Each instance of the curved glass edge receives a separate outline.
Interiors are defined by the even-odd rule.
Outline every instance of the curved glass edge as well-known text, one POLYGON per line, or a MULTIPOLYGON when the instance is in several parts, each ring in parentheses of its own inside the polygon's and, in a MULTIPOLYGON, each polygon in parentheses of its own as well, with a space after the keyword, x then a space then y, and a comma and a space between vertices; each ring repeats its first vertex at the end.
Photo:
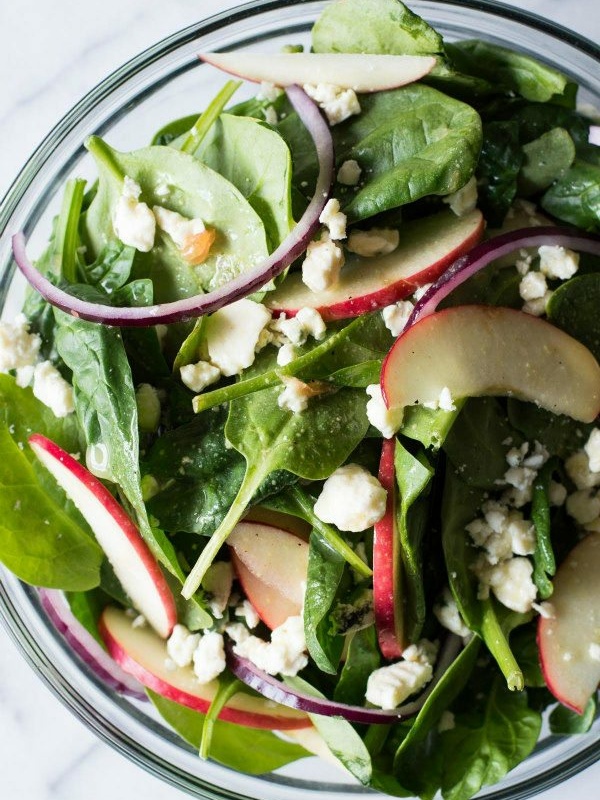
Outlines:
MULTIPOLYGON (((11 601, 0 570, 0 617, 5 628, 28 662, 57 698, 91 728, 93 732, 121 753, 153 774, 180 789, 209 800, 229 800, 246 796, 207 784, 147 750, 141 750, 139 744, 125 735, 102 716, 69 684, 36 644, 29 631, 23 624, 11 601)), ((173 51, 199 37, 218 31, 225 24, 232 25, 268 12, 281 10, 282 3, 277 0, 261 0, 240 5, 234 12, 225 11, 184 29, 162 40, 127 62, 102 81, 71 109, 42 141, 8 190, 0 205, 0 234, 14 212, 27 189, 49 156, 79 120, 133 77, 173 51)), ((424 7, 445 6, 485 12, 493 17, 502 18, 529 26, 575 48, 600 61, 600 48, 593 42, 531 12, 509 6, 499 5, 491 0, 416 0, 412 6, 424 7)), ((600 742, 596 741, 540 776, 498 790, 490 789, 477 796, 497 800, 524 800, 558 784, 596 762, 600 755, 600 742)), ((297 0, 284 4, 286 9, 304 7, 315 15, 327 4, 321 0, 297 0)), ((11 275, 5 270, 0 279, 0 306, 7 291, 11 275)))

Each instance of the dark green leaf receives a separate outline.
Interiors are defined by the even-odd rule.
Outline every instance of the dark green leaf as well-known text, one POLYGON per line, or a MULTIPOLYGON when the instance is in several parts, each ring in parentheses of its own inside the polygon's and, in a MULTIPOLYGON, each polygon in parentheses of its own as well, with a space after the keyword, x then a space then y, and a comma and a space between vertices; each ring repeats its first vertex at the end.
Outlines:
POLYGON ((523 146, 524 159, 518 181, 521 194, 527 196, 546 189, 557 179, 563 177, 575 159, 575 145, 569 133, 564 128, 554 128, 523 146))
POLYGON ((541 200, 542 208, 559 219, 584 229, 596 232, 600 230, 600 166, 577 159, 574 164, 543 196, 541 200))
POLYGON ((337 684, 334 691, 334 697, 336 701, 352 705, 364 705, 367 684, 370 674, 381 666, 381 656, 379 651, 375 627, 372 625, 354 632, 351 636, 342 670, 337 684))
POLYGON ((549 719, 550 729, 553 734, 567 735, 580 734, 588 732, 596 719, 598 708, 598 703, 597 696, 593 696, 588 702, 582 714, 578 714, 564 706, 559 704, 551 713, 549 719))
POLYGON ((588 274, 577 276, 564 283, 553 293, 548 306, 548 317, 551 322, 582 343, 592 352, 596 359, 600 360, 600 316, 598 312, 600 301, 600 273, 594 272, 588 274))

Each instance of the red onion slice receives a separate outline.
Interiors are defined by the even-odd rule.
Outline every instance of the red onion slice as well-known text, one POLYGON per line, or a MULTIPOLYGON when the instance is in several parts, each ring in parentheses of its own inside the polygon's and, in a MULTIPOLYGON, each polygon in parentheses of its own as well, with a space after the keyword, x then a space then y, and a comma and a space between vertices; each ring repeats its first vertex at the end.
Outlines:
POLYGON ((348 705, 296 691, 278 679, 268 674, 254 665, 251 661, 235 654, 231 642, 226 645, 227 664, 232 673, 241 681, 265 697, 283 705, 302 711, 321 715, 342 717, 350 722, 368 724, 388 724, 415 716, 422 708, 426 700, 458 654, 461 648, 460 638, 450 634, 444 643, 433 678, 423 693, 415 700, 390 710, 348 705))
POLYGON ((404 328, 404 333, 420 319, 433 313, 443 299, 449 295, 452 291, 494 260, 521 248, 538 247, 545 245, 563 247, 600 256, 600 236, 567 228, 550 226, 517 229, 504 233, 482 242, 475 246, 466 254, 454 261, 417 302, 404 328))
POLYGON ((289 99, 312 138, 317 152, 319 171, 314 195, 306 210, 290 234, 266 260, 251 270, 238 276, 227 284, 206 294, 168 303, 144 307, 127 307, 119 308, 80 300, 54 285, 33 266, 26 255, 26 241, 23 232, 15 234, 12 239, 13 254, 19 268, 29 283, 51 304, 76 317, 109 325, 139 327, 170 323, 191 319, 214 311, 259 289, 279 274, 306 250, 307 245, 319 226, 319 217, 329 197, 334 174, 334 154, 331 133, 317 106, 299 86, 290 86, 286 90, 289 99))
POLYGON ((69 608, 66 600, 60 591, 52 589, 39 589, 39 595, 41 604, 55 628, 64 638, 74 651, 97 676, 112 689, 119 693, 140 700, 146 700, 147 698, 140 683, 123 671, 120 667, 75 617, 69 608))

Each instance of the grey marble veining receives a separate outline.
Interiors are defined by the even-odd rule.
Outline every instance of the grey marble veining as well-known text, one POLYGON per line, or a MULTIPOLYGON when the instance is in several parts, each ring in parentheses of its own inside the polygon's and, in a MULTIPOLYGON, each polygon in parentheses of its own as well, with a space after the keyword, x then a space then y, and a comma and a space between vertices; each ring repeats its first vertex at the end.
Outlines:
MULTIPOLYGON (((237 5, 228 0, 104 0, 99 4, 85 0, 0 0, 0 191, 2 195, 40 139, 75 102, 108 73, 152 43, 198 19, 237 5)), ((101 742, 65 709, 32 672, 7 636, 0 629, 0 796, 5 800, 123 800, 137 796, 149 800, 174 800, 185 795, 148 775, 101 742)), ((546 17, 596 40, 600 39, 600 9, 597 0, 532 0, 512 3, 546 17)), ((544 793, 543 800, 560 800, 576 797, 580 800, 597 800, 600 771, 599 764, 557 788, 544 793)))

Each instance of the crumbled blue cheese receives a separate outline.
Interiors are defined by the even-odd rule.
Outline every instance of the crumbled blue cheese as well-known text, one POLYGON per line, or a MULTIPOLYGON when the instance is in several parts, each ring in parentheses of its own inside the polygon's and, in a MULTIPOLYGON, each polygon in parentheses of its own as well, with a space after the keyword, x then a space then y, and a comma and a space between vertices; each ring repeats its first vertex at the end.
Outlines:
POLYGON ((281 378, 284 388, 278 396, 278 406, 283 410, 290 411, 294 413, 300 413, 307 409, 309 399, 314 395, 314 391, 305 383, 294 377, 283 375, 281 378))
POLYGON ((348 464, 337 469, 326 481, 314 507, 315 515, 323 521, 336 525, 341 531, 360 532, 369 528, 382 519, 385 513, 387 494, 377 479, 362 466, 355 464, 348 464))
POLYGON ((567 488, 562 484, 554 480, 550 482, 549 491, 549 498, 550 504, 557 507, 564 505, 567 497, 567 488))
POLYGON ((225 376, 233 376, 252 365, 255 359, 257 344, 261 333, 271 320, 271 314, 265 306, 245 298, 222 308, 208 317, 205 322, 205 338, 210 362, 225 376))
POLYGON ((61 418, 66 416, 74 411, 73 387, 66 381, 50 361, 44 361, 35 366, 33 378, 33 393, 40 401, 50 408, 56 417, 61 418))
POLYGON ((263 81, 260 85, 259 90, 256 96, 256 100, 263 100, 273 104, 281 95, 283 90, 275 85, 274 83, 263 81))
POLYGON ((455 411, 456 409, 449 387, 443 387, 440 392, 439 397, 435 400, 423 403, 423 407, 435 410, 439 409, 445 411, 455 411))
POLYGON ((227 626, 226 631, 237 642, 234 646, 234 652, 241 657, 247 658, 260 669, 271 675, 280 675, 294 676, 307 665, 308 661, 304 631, 304 625, 302 616, 291 616, 285 622, 271 632, 271 638, 269 642, 243 632, 244 626, 237 622, 238 628, 233 625, 227 626))
POLYGON ((206 684, 218 677, 225 670, 226 665, 223 634, 213 631, 208 631, 201 636, 197 646, 194 651, 193 656, 193 669, 196 677, 200 684, 206 684))
POLYGON ((553 246, 543 245, 537 250, 540 258, 540 269, 547 277, 566 280, 572 277, 577 271, 579 267, 579 254, 573 251, 560 246, 553 246))
POLYGON ((382 308, 382 315, 384 323, 393 336, 397 337, 403 331, 414 308, 414 304, 408 300, 403 300, 382 308))
POLYGON ((471 212, 476 208, 478 199, 477 184, 474 175, 461 189, 441 199, 448 205, 455 215, 461 217, 471 212))
POLYGON ((373 228, 369 230, 353 230, 350 234, 346 246, 348 250, 360 256, 369 258, 388 254, 394 251, 399 245, 399 231, 394 229, 373 228))
POLYGON ((302 266, 302 280, 309 289, 314 292, 325 291, 337 283, 341 269, 345 260, 342 248, 329 238, 323 238, 320 240, 311 242, 308 246, 302 266))
POLYGON ((263 109, 263 113, 264 117, 266 123, 273 127, 277 125, 278 119, 277 113, 273 106, 268 106, 263 109))
POLYGON ((172 211, 160 206, 154 206, 153 211, 158 227, 167 234, 168 234, 178 248, 181 249, 185 246, 188 239, 205 231, 205 226, 203 220, 198 218, 189 219, 176 212, 172 211))
POLYGON ((575 492, 567 497, 566 504, 567 513, 581 525, 585 525, 594 521, 600 516, 600 497, 591 489, 582 489, 575 492))
POLYGON ((285 366, 295 359, 296 355, 294 345, 290 343, 284 343, 279 349, 277 355, 277 364, 280 366, 285 366))
POLYGON ((343 162, 338 171, 337 176, 337 181, 344 185, 351 186, 355 186, 358 184, 362 170, 357 161, 353 159, 350 159, 343 162))
POLYGON ((354 115, 360 114, 361 108, 355 91, 330 84, 322 83, 318 84, 306 84, 303 86, 304 90, 319 106, 324 111, 330 125, 333 126, 341 122, 354 115))
POLYGON ((595 473, 600 473, 600 429, 593 429, 583 449, 588 458, 588 464, 590 472, 595 473))
POLYGON ((322 340, 326 333, 326 325, 318 311, 312 308, 305 307, 298 310, 294 317, 287 318, 283 312, 277 320, 272 321, 270 325, 270 331, 283 336, 282 345, 289 343, 298 346, 303 345, 307 340, 311 336, 317 340, 322 340))
POLYGON ((214 561, 208 569, 202 581, 202 587, 209 595, 208 605, 212 615, 217 619, 222 619, 224 610, 227 606, 231 592, 233 580, 233 570, 230 562, 226 561, 214 561))
POLYGON ((548 290, 545 276, 542 272, 534 271, 529 271, 521 280, 519 286, 519 292, 522 299, 528 301, 543 298, 548 290))
POLYGON ((442 626, 457 636, 464 637, 468 636, 471 632, 462 619, 461 615, 455 600, 449 588, 445 587, 439 602, 434 605, 433 610, 434 614, 442 626))
POLYGON ((191 633, 187 627, 180 624, 176 624, 167 642, 167 652, 170 659, 179 667, 186 667, 192 664, 193 656, 200 640, 200 634, 196 633, 191 633))
POLYGON ((255 628, 260 623, 260 618, 256 610, 249 600, 245 599, 235 609, 235 616, 244 619, 246 624, 249 629, 255 628))
POLYGON ((0 322, 0 373, 7 373, 12 370, 26 369, 30 380, 23 384, 27 386, 33 376, 30 368, 34 367, 37 361, 41 342, 39 335, 29 333, 29 324, 24 314, 18 314, 12 323, 0 322))
POLYGON ((592 488, 596 486, 600 485, 600 472, 590 470, 590 460, 586 451, 582 449, 571 455, 565 462, 565 468, 570 478, 578 489, 592 488))
POLYGON ((508 608, 517 612, 525 613, 531 609, 537 595, 537 589, 532 579, 533 565, 526 557, 516 556, 492 566, 486 559, 478 559, 472 567, 479 580, 479 599, 485 599, 491 590, 499 601, 508 608))
POLYGON ((347 219, 345 214, 340 211, 340 201, 334 198, 330 198, 324 207, 319 217, 319 221, 326 226, 329 232, 329 238, 333 240, 340 240, 346 238, 346 225, 347 219))
POLYGON ((381 432, 384 438, 388 439, 392 438, 402 423, 404 411, 403 407, 387 409, 382 393, 380 384, 373 384, 366 387, 366 392, 370 398, 366 406, 367 417, 371 425, 381 432))
POLYGON ((193 364, 185 365, 179 369, 182 382, 191 390, 198 393, 202 392, 205 388, 219 380, 221 376, 221 372, 218 368, 206 361, 200 361, 193 364))
POLYGON ((369 676, 365 696, 368 702, 383 709, 392 709, 397 707, 410 696, 418 692, 428 684, 433 676, 433 667, 437 650, 428 641, 426 648, 421 641, 418 645, 412 645, 404 651, 402 660, 376 670, 369 676))
POLYGON ((117 201, 113 218, 113 227, 116 235, 124 244, 133 247, 142 252, 149 252, 154 244, 156 228, 156 221, 153 213, 146 203, 139 201, 141 187, 127 175, 124 180, 122 191, 117 201))

